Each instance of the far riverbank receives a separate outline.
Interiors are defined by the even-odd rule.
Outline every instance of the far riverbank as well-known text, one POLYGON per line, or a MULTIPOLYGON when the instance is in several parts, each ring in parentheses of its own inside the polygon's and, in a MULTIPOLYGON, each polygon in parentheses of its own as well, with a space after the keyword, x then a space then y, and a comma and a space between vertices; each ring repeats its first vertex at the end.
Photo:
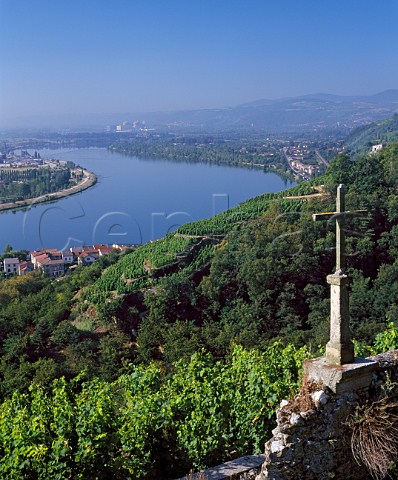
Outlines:
POLYGON ((83 178, 81 182, 67 189, 64 189, 60 191, 47 194, 34 198, 1 204, 0 205, 0 212, 27 207, 34 205, 56 200, 64 198, 74 194, 79 193, 89 188, 94 185, 97 181, 97 177, 94 173, 89 171, 85 169, 81 169, 83 174, 83 178))

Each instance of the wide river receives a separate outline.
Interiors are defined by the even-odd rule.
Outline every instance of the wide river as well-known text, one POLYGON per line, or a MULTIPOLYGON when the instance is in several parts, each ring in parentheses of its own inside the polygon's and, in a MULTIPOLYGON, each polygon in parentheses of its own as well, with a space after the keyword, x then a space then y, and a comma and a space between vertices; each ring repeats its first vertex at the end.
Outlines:
POLYGON ((265 173, 261 170, 254 170, 232 167, 201 164, 175 163, 167 161, 140 159, 110 152, 105 149, 88 149, 66 150, 40 150, 42 158, 53 158, 72 161, 94 172, 99 182, 88 190, 53 203, 40 204, 25 210, 0 213, 0 253, 8 243, 15 249, 28 249, 51 248, 64 249, 74 245, 101 243, 139 244, 160 238, 181 224, 212 216, 261 193, 281 191, 290 185, 273 173, 265 173))

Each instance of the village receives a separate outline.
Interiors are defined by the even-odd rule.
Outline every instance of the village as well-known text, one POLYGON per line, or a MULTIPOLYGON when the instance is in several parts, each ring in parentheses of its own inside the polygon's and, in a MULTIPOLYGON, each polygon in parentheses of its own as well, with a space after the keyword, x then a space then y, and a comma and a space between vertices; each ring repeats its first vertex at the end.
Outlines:
POLYGON ((41 155, 36 150, 33 155, 26 150, 19 150, 6 153, 0 151, 0 162, 1 168, 15 168, 38 167, 49 167, 55 169, 66 165, 67 162, 58 160, 49 160, 41 158, 41 155))
POLYGON ((78 266, 89 265, 93 263, 101 257, 115 251, 121 252, 125 251, 128 247, 124 245, 114 244, 111 246, 104 244, 86 246, 75 246, 67 250, 60 251, 52 248, 31 251, 26 257, 26 261, 15 257, 4 258, 0 268, 6 277, 18 275, 24 275, 37 269, 50 277, 61 278, 69 271, 73 270, 78 266))

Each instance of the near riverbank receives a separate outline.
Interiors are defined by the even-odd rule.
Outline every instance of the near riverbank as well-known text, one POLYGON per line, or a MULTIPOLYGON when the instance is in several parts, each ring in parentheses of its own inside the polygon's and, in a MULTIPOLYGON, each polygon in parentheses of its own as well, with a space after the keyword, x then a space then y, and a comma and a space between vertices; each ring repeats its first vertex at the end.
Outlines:
POLYGON ((57 192, 50 193, 34 198, 1 204, 0 205, 0 212, 9 210, 18 209, 34 205, 56 200, 81 192, 89 188, 94 185, 97 181, 97 176, 93 173, 85 169, 82 169, 83 177, 82 181, 75 185, 67 189, 64 189, 57 192))

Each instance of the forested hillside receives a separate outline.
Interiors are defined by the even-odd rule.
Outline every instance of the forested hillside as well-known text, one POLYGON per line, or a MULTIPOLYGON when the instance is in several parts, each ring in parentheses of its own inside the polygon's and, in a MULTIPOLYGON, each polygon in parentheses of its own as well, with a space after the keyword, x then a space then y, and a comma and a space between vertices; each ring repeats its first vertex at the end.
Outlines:
POLYGON ((346 143, 352 151, 352 155, 356 158, 369 153, 373 145, 380 144, 385 144, 398 141, 398 114, 396 114, 391 117, 377 121, 368 125, 366 125, 355 130, 348 136, 346 143))
POLYGON ((0 282, 1 387, 0 426, 0 471, 3 478, 133 478, 174 478, 200 466, 214 464, 243 454, 260 452, 273 424, 273 415, 281 399, 296 392, 302 360, 321 353, 328 336, 329 314, 329 294, 326 276, 334 270, 334 223, 312 222, 312 212, 334 211, 336 185, 347 184, 346 209, 368 209, 367 217, 351 219, 347 225, 348 267, 351 278, 351 321, 357 352, 364 355, 398 345, 398 144, 392 144, 376 155, 353 160, 344 153, 333 160, 325 176, 278 194, 264 194, 213 218, 185 225, 160 240, 119 256, 114 254, 89 267, 81 268, 58 283, 34 273, 0 282), (323 183, 321 197, 315 184, 323 183))
POLYGON ((227 165, 262 168, 266 171, 273 171, 286 178, 293 178, 287 167, 285 157, 280 149, 270 148, 270 143, 266 135, 262 137, 258 135, 246 138, 223 139, 214 135, 188 136, 167 134, 169 135, 155 135, 148 137, 142 137, 136 136, 133 141, 124 139, 116 141, 107 148, 111 151, 146 159, 166 159, 174 162, 197 163, 196 162, 220 165, 227 165), (253 142, 257 142, 262 146, 253 148, 253 142))

